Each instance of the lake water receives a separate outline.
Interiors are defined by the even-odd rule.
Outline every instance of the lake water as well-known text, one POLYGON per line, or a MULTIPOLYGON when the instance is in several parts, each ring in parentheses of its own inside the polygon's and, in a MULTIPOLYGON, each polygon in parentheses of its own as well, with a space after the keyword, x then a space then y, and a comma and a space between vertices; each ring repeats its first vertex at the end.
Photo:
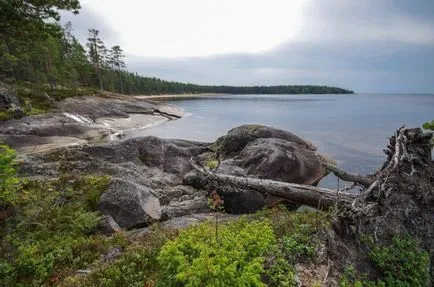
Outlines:
MULTIPOLYGON (((434 95, 378 94, 355 94, 351 95, 231 95, 167 101, 184 109, 187 115, 181 119, 167 122, 161 125, 146 129, 127 132, 127 138, 138 136, 152 135, 164 138, 176 138, 211 142, 234 127, 245 124, 258 124, 272 126, 290 131, 303 138, 312 141, 318 148, 318 152, 329 156, 336 160, 341 167, 352 172, 365 174, 374 172, 383 163, 385 156, 382 150, 388 144, 388 139, 398 128, 404 124, 408 127, 419 127, 425 122, 434 120, 434 95)), ((330 177, 323 181, 322 186, 336 187, 336 180, 330 177)))

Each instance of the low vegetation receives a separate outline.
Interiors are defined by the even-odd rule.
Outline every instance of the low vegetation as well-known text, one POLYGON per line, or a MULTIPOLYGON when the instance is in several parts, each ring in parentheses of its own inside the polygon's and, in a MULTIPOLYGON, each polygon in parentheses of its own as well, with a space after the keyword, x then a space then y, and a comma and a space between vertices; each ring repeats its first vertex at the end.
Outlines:
POLYGON ((111 240, 106 241, 102 235, 93 233, 101 217, 95 209, 95 203, 108 182, 108 177, 104 176, 90 177, 66 177, 53 181, 20 180, 20 185, 18 190, 7 198, 7 204, 1 208, 13 208, 12 214, 1 221, 0 234, 2 241, 0 248, 0 282, 6 286, 37 286, 55 284, 63 277, 79 269, 84 268, 95 260, 108 249, 111 240))
MULTIPOLYGON (((41 181, 19 178, 16 170, 17 166, 15 152, 5 145, 1 145, 0 162, 1 187, 0 250, 0 286, 109 286, 298 286, 301 279, 297 267, 317 266, 324 257, 325 233, 331 226, 332 212, 289 212, 285 206, 280 206, 227 222, 211 221, 192 226, 181 231, 160 228, 158 224, 142 235, 126 232, 119 232, 109 237, 96 232, 101 217, 97 210, 99 198, 109 182, 108 176, 78 176, 64 175, 57 179, 41 181)), ((343 271, 340 280, 340 287, 386 287, 429 286, 429 254, 420 247, 417 240, 408 235, 396 235, 387 242, 374 242, 372 235, 365 235, 362 240, 363 248, 367 249, 367 261, 377 270, 376 274, 366 274, 349 266, 343 271)), ((224 203, 218 198, 212 198, 213 202, 224 203)), ((319 280, 315 286, 322 285, 319 280)))
POLYGON ((370 250, 368 254, 369 259, 379 272, 380 278, 375 281, 363 279, 367 275, 356 276, 355 271, 351 266, 347 267, 340 284, 341 287, 407 287, 416 286, 425 287, 429 286, 429 254, 421 248, 418 242, 409 235, 405 235, 399 236, 397 235, 392 237, 390 243, 375 244, 371 236, 365 237, 365 243, 370 250))

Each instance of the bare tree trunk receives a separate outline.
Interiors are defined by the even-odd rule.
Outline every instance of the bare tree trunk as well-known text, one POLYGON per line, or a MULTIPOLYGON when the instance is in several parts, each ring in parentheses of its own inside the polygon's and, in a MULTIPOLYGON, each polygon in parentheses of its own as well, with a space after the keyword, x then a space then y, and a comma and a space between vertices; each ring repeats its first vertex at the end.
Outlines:
POLYGON ((100 68, 97 66, 97 75, 100 87, 101 92, 102 91, 104 90, 103 86, 103 82, 102 81, 100 68))
POLYGON ((122 77, 122 73, 120 69, 118 69, 119 77, 120 81, 121 93, 124 94, 123 81, 122 77))
MULTIPOLYGON (((290 183, 254 178, 248 178, 236 176, 214 173, 200 166, 192 159, 191 163, 193 167, 200 175, 218 186, 222 186, 239 187, 245 189, 255 190, 264 194, 269 194, 295 203, 307 205, 319 209, 327 209, 332 206, 350 205, 357 197, 357 195, 352 193, 340 192, 328 189, 315 187, 314 186, 290 183)), ((237 188, 232 188, 233 192, 237 192, 237 188)))

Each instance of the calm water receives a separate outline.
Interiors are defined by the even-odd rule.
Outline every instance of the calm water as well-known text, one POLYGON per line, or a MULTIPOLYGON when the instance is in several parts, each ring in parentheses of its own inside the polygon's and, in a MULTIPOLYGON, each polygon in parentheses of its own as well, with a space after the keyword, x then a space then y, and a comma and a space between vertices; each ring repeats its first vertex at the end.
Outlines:
MULTIPOLYGON (((434 117, 434 95, 412 95, 356 94, 354 95, 234 95, 169 101, 169 103, 182 107, 186 112, 187 116, 179 120, 167 122, 159 126, 147 129, 132 131, 127 134, 127 138, 138 136, 151 135, 166 138, 177 138, 201 141, 213 141, 218 137, 224 134, 233 127, 244 124, 259 124, 272 126, 290 131, 314 143, 318 148, 318 152, 328 155, 337 161, 340 166, 350 171, 364 174, 374 172, 386 158, 382 150, 388 143, 387 138, 392 135, 395 130, 404 124, 409 127, 417 127, 427 121, 431 121, 434 117)), ((335 180, 330 177, 321 185, 336 187, 335 180)))

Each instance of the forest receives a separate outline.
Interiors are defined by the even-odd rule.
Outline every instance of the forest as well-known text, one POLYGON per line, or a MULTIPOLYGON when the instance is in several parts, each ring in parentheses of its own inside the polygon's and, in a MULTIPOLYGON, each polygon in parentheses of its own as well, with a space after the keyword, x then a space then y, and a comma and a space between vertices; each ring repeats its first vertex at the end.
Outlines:
POLYGON ((94 27, 89 27, 87 42, 83 45, 74 35, 72 24, 68 22, 64 26, 60 22, 59 10, 67 10, 77 14, 80 8, 79 0, 60 1, 56 0, 46 0, 40 1, 0 0, 0 66, 0 80, 11 84, 24 83, 30 83, 35 87, 49 87, 53 89, 66 88, 70 89, 89 88, 97 88, 101 90, 126 94, 142 94, 146 95, 157 94, 210 93, 249 94, 341 94, 354 93, 349 90, 334 87, 303 85, 255 86, 246 87, 238 86, 223 86, 201 85, 168 81, 131 72, 127 69, 124 52, 120 46, 107 47, 98 29, 94 27))

